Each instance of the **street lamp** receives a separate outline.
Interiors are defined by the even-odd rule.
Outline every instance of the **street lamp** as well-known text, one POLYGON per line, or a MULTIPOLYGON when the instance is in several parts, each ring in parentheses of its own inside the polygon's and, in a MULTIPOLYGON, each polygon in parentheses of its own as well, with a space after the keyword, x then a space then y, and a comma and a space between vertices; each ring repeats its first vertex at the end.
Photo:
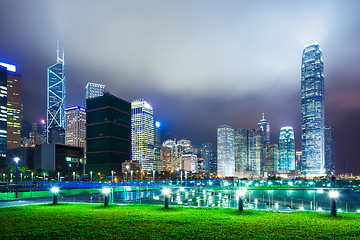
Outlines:
POLYGON ((243 199, 242 199, 244 196, 247 190, 246 188, 241 188, 243 189, 239 189, 237 192, 237 194, 239 198, 238 210, 239 212, 243 212, 243 199))
POLYGON ((73 172, 73 180, 75 183, 75 172, 73 172))
POLYGON ((112 169, 111 173, 112 179, 112 183, 114 180, 114 171, 112 169))
POLYGON ((104 206, 106 207, 108 206, 109 198, 110 188, 105 187, 105 188, 102 189, 102 193, 104 194, 104 206))
POLYGON ((33 177, 34 173, 32 171, 31 173, 31 182, 33 182, 33 177))
POLYGON ((57 193, 59 192, 59 188, 57 187, 53 187, 52 186, 51 191, 53 194, 53 205, 57 204, 57 193))
POLYGON ((15 184, 16 191, 15 198, 18 198, 18 163, 20 160, 20 158, 16 157, 15 156, 14 160, 16 163, 16 186, 15 184))
POLYGON ((129 165, 127 165, 126 168, 127 173, 126 176, 126 180, 128 183, 128 175, 129 165))
POLYGON ((5 173, 3 173, 3 182, 5 182, 5 173))
POLYGON ((339 192, 337 191, 331 191, 330 190, 329 195, 331 199, 331 216, 332 214, 335 218, 337 213, 336 206, 336 198, 340 197, 339 196, 339 192))
POLYGON ((165 196, 164 201, 164 208, 167 209, 169 205, 169 201, 168 196, 171 192, 172 191, 168 188, 164 188, 162 191, 162 192, 164 195, 165 196))
POLYGON ((58 183, 60 180, 60 172, 57 172, 58 179, 58 183))
POLYGON ((23 173, 20 173, 21 181, 20 182, 24 181, 22 180, 23 178, 23 173))
POLYGON ((153 170, 153 183, 155 183, 155 170, 153 170))
POLYGON ((44 171, 43 176, 43 180, 46 181, 46 175, 44 171))
POLYGON ((90 171, 90 182, 92 182, 92 171, 90 171))
POLYGON ((131 175, 131 182, 133 182, 133 170, 130 171, 131 175))

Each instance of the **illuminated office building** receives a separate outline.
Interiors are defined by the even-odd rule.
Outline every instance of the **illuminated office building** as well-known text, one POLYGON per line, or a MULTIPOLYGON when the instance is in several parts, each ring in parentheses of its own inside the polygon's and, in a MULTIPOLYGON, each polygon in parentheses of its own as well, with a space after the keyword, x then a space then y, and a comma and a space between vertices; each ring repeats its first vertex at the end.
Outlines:
POLYGON ((65 82, 64 59, 64 51, 61 58, 59 57, 59 48, 57 51, 57 63, 47 69, 47 105, 46 138, 46 143, 65 143, 65 82))
POLYGON ((325 125, 325 163, 326 173, 329 175, 334 175, 335 173, 335 149, 334 132, 334 128, 330 126, 325 125))
POLYGON ((149 171, 154 170, 154 131, 153 108, 143 99, 138 99, 131 102, 131 137, 132 161, 140 163, 142 170, 149 171))
POLYGON ((221 125, 217 130, 217 173, 218 177, 230 177, 235 176, 235 144, 234 129, 229 126, 225 125, 221 125))
POLYGON ((16 67, 13 65, 11 65, 0 63, 0 65, 7 66, 7 108, 7 148, 21 147, 21 119, 22 115, 21 113, 22 109, 21 102, 21 74, 16 71, 16 67))
POLYGON ((200 153, 200 157, 204 159, 204 167, 205 173, 210 174, 214 172, 212 171, 211 166, 213 155, 213 144, 211 143, 202 143, 200 149, 199 148, 200 153))
POLYGON ((248 171, 252 171, 253 172, 258 176, 260 176, 263 172, 264 167, 263 164, 263 157, 264 153, 263 146, 264 143, 263 138, 263 132, 261 128, 257 128, 259 129, 252 129, 248 130, 248 171))
POLYGON ((7 144, 7 71, 8 71, 6 67, 0 66, 0 168, 5 167, 6 152, 7 144))
POLYGON ((159 171, 163 170, 162 169, 161 152, 161 126, 160 122, 156 121, 155 123, 154 130, 154 170, 159 171))
POLYGON ((263 112, 263 116, 262 118, 258 124, 258 128, 262 129, 263 133, 264 148, 267 144, 270 144, 270 125, 266 119, 264 118, 264 114, 263 112))
POLYGON ((65 109, 65 130, 66 128, 65 135, 65 144, 68 145, 81 147, 85 148, 86 146, 86 109, 79 106, 73 106, 75 107, 70 107, 65 109))
POLYGON ((279 170, 295 170, 295 143, 294 132, 292 127, 282 127, 280 131, 279 142, 279 170))
POLYGON ((301 100, 302 122, 302 156, 303 170, 306 175, 315 176, 325 175, 324 146, 324 74, 322 52, 318 44, 317 43, 306 46, 303 50, 301 72, 301 100))
MULTIPOLYGON (((268 144, 266 147, 266 157, 267 161, 265 163, 264 170, 267 174, 267 176, 271 176, 275 174, 275 173, 278 169, 279 153, 279 151, 278 144, 268 144)), ((265 175, 264 177, 266 177, 265 175)))
POLYGON ((101 84, 93 83, 87 83, 86 88, 86 99, 102 96, 104 96, 103 95, 105 91, 105 85, 101 84))
POLYGON ((235 171, 238 172, 243 171, 241 172, 247 171, 248 165, 248 130, 244 129, 236 129, 234 133, 235 135, 235 148, 236 152, 235 157, 235 171))

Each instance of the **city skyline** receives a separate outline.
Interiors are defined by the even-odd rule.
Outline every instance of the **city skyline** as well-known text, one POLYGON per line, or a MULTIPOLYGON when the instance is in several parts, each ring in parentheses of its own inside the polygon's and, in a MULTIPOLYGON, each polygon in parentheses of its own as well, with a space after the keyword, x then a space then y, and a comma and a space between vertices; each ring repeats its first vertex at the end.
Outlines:
POLYGON ((310 4, 321 10, 312 16, 305 12, 310 1, 299 3, 278 2, 274 4, 264 2, 260 3, 231 2, 220 4, 211 1, 206 5, 188 2, 173 4, 162 2, 154 4, 140 2, 111 4, 115 12, 107 6, 100 6, 92 2, 87 5, 65 1, 61 3, 51 3, 19 1, 15 3, 2 2, 1 19, 8 24, 1 27, 11 37, 0 40, 1 61, 16 65, 23 76, 23 91, 24 117, 28 120, 39 120, 46 116, 46 96, 40 92, 46 92, 46 68, 54 63, 56 41, 60 39, 61 47, 65 48, 67 87, 66 107, 83 104, 86 82, 94 82, 106 85, 111 93, 129 101, 144 97, 154 109, 155 117, 177 138, 189 139, 198 145, 205 142, 216 143, 216 128, 221 125, 229 125, 235 128, 251 129, 255 127, 263 112, 271 125, 271 143, 275 142, 281 127, 289 125, 295 129, 296 151, 300 150, 301 123, 300 84, 301 53, 305 45, 317 41, 322 48, 325 65, 325 105, 326 123, 332 126, 335 131, 337 173, 347 172, 360 173, 360 167, 356 157, 356 150, 359 143, 356 137, 349 139, 347 132, 359 133, 360 109, 359 82, 360 71, 356 67, 359 63, 360 50, 357 38, 360 21, 357 13, 359 2, 323 1, 310 4), (109 10, 108 14, 99 21, 91 17, 94 9, 109 10), (75 12, 81 12, 82 20, 76 20, 73 16, 75 12), (17 11, 16 19, 9 13, 17 11), (29 3, 34 11, 27 11, 29 3), (237 14, 245 8, 247 13, 237 14), (15 39, 29 39, 24 42, 15 39))

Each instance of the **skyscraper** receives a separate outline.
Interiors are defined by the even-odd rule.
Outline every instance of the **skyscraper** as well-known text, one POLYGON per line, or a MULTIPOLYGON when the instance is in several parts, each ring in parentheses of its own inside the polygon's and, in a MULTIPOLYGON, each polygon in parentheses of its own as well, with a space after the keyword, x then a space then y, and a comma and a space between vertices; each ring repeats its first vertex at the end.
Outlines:
POLYGON ((86 172, 93 171, 101 171, 110 174, 111 170, 117 171, 117 170, 121 171, 123 162, 130 160, 131 156, 131 103, 110 94, 104 94, 103 96, 86 100, 86 121, 87 147, 87 163, 86 172))
POLYGON ((154 170, 159 171, 163 170, 162 169, 161 154, 161 128, 160 130, 161 125, 160 122, 156 121, 155 123, 154 130, 154 170))
POLYGON ((326 125, 325 126, 325 163, 326 173, 330 175, 334 175, 335 173, 335 149, 334 132, 334 128, 330 126, 326 125))
POLYGON ((294 132, 292 127, 282 127, 280 131, 279 142, 279 170, 295 170, 295 143, 294 132))
POLYGON ((235 171, 238 172, 243 171, 241 172, 247 171, 248 165, 248 131, 245 129, 236 129, 234 133, 235 135, 235 153, 236 151, 235 158, 235 171))
POLYGON ((261 175, 264 169, 263 162, 264 149, 263 148, 264 141, 263 140, 263 132, 261 128, 257 128, 259 129, 252 129, 248 130, 248 170, 254 172, 257 176, 261 175))
POLYGON ((70 107, 65 109, 65 124, 66 128, 65 135, 65 144, 68 145, 76 146, 86 148, 86 109, 79 106, 73 106, 75 107, 70 107))
POLYGON ((153 108, 143 99, 138 99, 131 102, 131 137, 132 161, 139 162, 141 165, 142 170, 149 171, 154 170, 154 131, 153 108))
POLYGON ((47 69, 47 110, 46 133, 46 143, 65 143, 65 106, 65 82, 64 59, 64 50, 60 59, 59 53, 59 49, 57 49, 57 63, 47 69))
POLYGON ((318 44, 314 43, 305 47, 303 51, 301 71, 301 99, 302 121, 302 149, 303 169, 305 174, 310 176, 325 175, 324 146, 324 80, 323 65, 322 52, 318 44))
POLYGON ((218 177, 222 177, 233 176, 235 175, 235 144, 234 129, 229 126, 225 125, 221 125, 217 130, 217 173, 218 177))
POLYGON ((202 143, 200 149, 199 148, 201 158, 205 159, 204 160, 204 166, 205 172, 206 174, 210 174, 211 167, 211 163, 213 155, 213 144, 211 143, 202 143))
MULTIPOLYGON (((278 169, 279 153, 279 151, 278 144, 268 144, 266 147, 266 158, 267 160, 264 167, 264 170, 268 175, 269 176, 274 175, 275 171, 279 170, 278 169)), ((268 177, 267 176, 263 176, 266 177, 268 177)))
POLYGON ((104 94, 105 90, 105 85, 101 84, 93 83, 88 82, 86 86, 86 99, 92 98, 96 97, 101 96, 104 94))
POLYGON ((22 113, 21 100, 21 74, 16 71, 16 66, 8 64, 0 63, 0 65, 7 67, 7 148, 21 147, 21 124, 22 116, 21 111, 22 113))
POLYGON ((5 167, 6 150, 7 146, 7 68, 2 66, 0 66, 0 167, 5 167))
POLYGON ((258 128, 262 129, 263 133, 264 146, 265 148, 266 144, 270 144, 270 125, 266 119, 264 117, 264 112, 262 118, 260 121, 257 126, 258 126, 258 128))

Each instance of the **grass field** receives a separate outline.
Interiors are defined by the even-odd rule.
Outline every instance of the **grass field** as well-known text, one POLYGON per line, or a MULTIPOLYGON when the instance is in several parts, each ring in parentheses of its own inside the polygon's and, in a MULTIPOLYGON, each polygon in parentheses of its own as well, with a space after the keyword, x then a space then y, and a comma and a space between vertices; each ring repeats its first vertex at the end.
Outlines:
POLYGON ((246 211, 240 214, 237 210, 173 207, 166 209, 160 206, 146 205, 125 205, 121 206, 111 205, 106 208, 102 205, 86 204, 67 204, 51 205, 47 204, 22 207, 0 209, 0 239, 360 239, 360 214, 350 213, 340 213, 336 219, 329 214, 305 212, 285 213, 258 211, 246 211))

